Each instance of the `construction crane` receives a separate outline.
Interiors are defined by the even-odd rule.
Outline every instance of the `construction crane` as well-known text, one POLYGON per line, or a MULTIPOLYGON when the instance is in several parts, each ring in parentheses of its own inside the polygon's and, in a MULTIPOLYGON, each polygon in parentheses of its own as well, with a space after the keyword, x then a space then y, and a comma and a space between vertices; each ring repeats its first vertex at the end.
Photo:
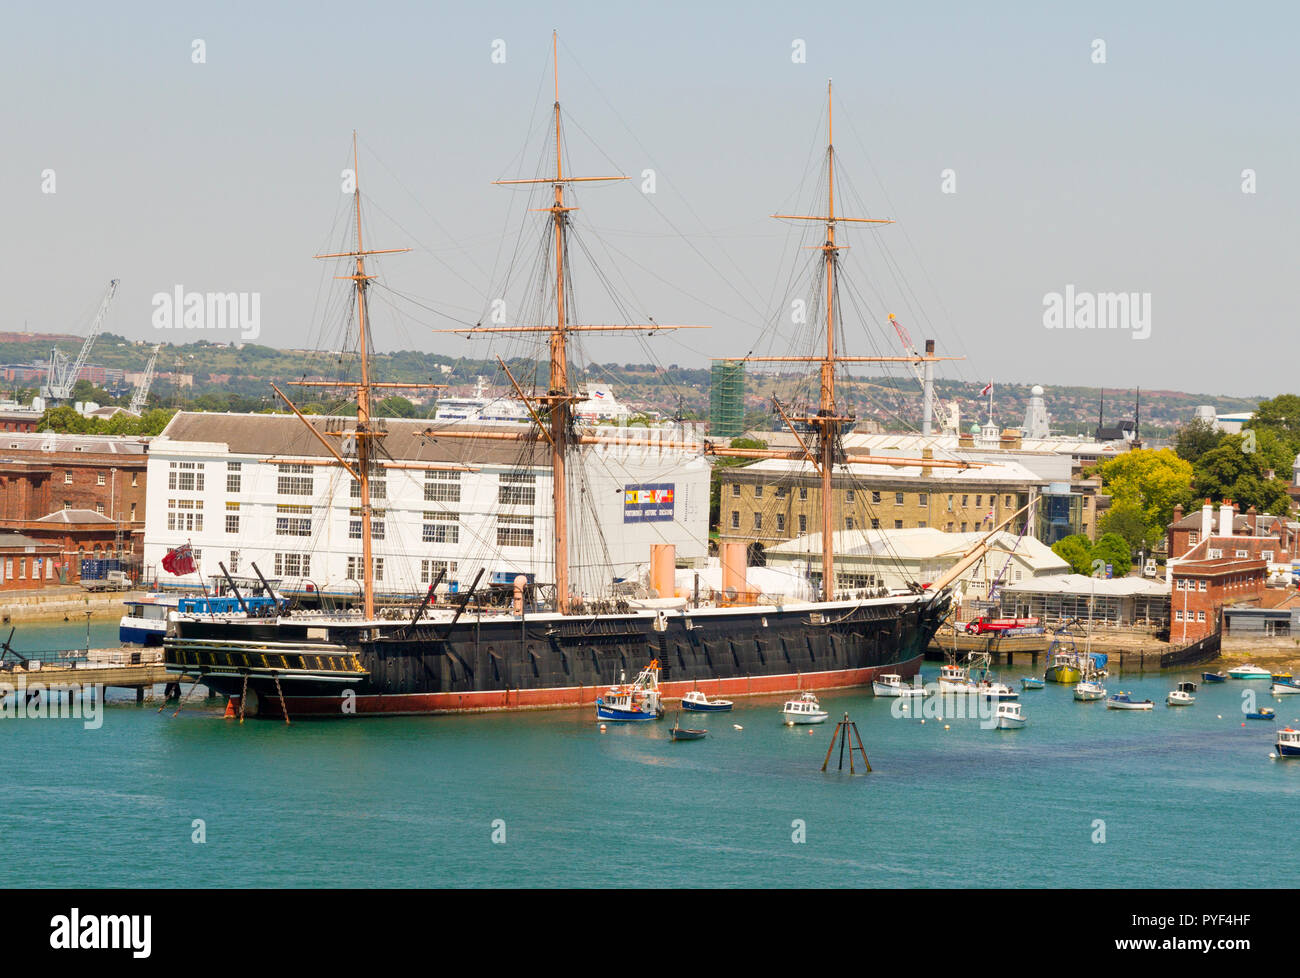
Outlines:
POLYGON ((114 278, 110 283, 84 342, 75 361, 57 349, 52 349, 45 386, 41 387, 41 395, 44 399, 65 402, 71 399, 73 390, 79 375, 102 328, 108 307, 120 281, 114 278))
POLYGON ((141 415, 143 411, 155 372, 155 366, 162 344, 158 343, 153 350, 150 358, 138 384, 133 394, 127 410, 132 414, 141 415))

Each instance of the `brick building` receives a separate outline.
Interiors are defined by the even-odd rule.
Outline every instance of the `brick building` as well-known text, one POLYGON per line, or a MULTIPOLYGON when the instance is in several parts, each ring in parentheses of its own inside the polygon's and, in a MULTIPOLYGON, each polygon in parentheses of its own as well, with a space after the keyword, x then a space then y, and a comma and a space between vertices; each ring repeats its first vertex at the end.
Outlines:
POLYGON ((15 532, 0 532, 0 592, 40 588, 48 581, 53 581, 57 574, 55 566, 58 561, 58 547, 15 532))
POLYGON ((1207 500, 1200 511, 1183 517, 1181 507, 1175 507, 1174 520, 1167 529, 1170 574, 1183 562, 1228 559, 1259 559, 1264 561, 1270 570, 1288 570, 1300 546, 1300 525, 1291 520, 1265 514, 1258 514, 1252 506, 1244 515, 1228 500, 1220 505, 1216 523, 1214 506, 1207 500))
POLYGON ((1195 641, 1214 631, 1219 610, 1227 605, 1246 603, 1258 604, 1264 598, 1268 564, 1262 559, 1227 559, 1181 561, 1172 573, 1171 618, 1170 641, 1180 644, 1195 641))

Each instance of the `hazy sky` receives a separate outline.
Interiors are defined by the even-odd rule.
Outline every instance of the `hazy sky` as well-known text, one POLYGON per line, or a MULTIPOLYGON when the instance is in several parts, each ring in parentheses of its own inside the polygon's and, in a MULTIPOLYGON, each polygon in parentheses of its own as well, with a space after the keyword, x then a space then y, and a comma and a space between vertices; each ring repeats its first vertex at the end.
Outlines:
MULTIPOLYGON (((432 308, 375 306, 375 345, 464 355, 487 349, 431 330, 486 314, 515 244, 527 197, 490 181, 537 173, 550 105, 550 29, 560 30, 560 85, 571 163, 583 174, 624 173, 634 180, 581 190, 575 221, 624 296, 627 316, 713 327, 647 340, 659 362, 706 365, 708 358, 788 345, 761 332, 783 315, 790 264, 810 261, 795 232, 768 216, 780 209, 815 206, 827 77, 836 83, 836 152, 855 193, 843 205, 900 223, 852 235, 845 261, 874 321, 855 352, 896 352, 883 315, 895 311, 917 341, 928 335, 968 360, 939 370, 950 378, 1265 394, 1299 390, 1294 285, 1298 253, 1297 8, 1290 4, 970 3, 503 4, 161 3, 24 5, 7 11, 0 61, 5 90, 3 329, 83 331, 110 277, 123 281, 107 329, 138 339, 195 337, 151 326, 153 294, 185 290, 261 293, 261 342, 286 347, 323 343, 329 269, 311 255, 340 245, 348 221, 339 179, 358 129, 369 247, 413 247, 379 265, 384 281, 432 308), (1081 292, 1150 294, 1149 337, 1135 341, 1133 330, 1055 330, 1044 327, 1044 297, 1070 286, 1081 292), (640 192, 644 169, 657 175, 656 194, 640 192), (1243 170, 1255 171, 1256 193, 1243 193, 1243 170), (55 171, 55 193, 42 193, 44 170, 55 171), (953 170, 956 193, 943 193, 943 171, 953 170), (194 39, 204 41, 206 62, 193 63, 194 39), (505 63, 493 63, 494 41, 505 41, 505 63), (806 62, 792 60, 796 40, 806 43, 806 62)), ((644 345, 622 338, 587 343, 591 360, 645 361, 644 345)), ((603 322, 617 312, 579 268, 578 293, 586 318, 603 322)))

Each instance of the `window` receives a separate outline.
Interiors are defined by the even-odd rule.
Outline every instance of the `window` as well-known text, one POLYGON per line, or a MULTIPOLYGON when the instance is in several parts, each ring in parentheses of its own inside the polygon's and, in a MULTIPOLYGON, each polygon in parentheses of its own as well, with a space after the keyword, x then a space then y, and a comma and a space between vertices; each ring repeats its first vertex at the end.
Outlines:
POLYGON ((897 492, 895 495, 895 505, 903 505, 904 501, 904 494, 901 492, 897 492))
POLYGON ((242 463, 238 462, 227 462, 227 469, 226 492, 230 494, 237 494, 241 492, 242 478, 242 463))
POLYGON ((312 509, 311 505, 287 504, 278 504, 276 508, 275 534, 281 536, 289 536, 310 537, 312 533, 312 509))
POLYGON ((70 470, 64 472, 64 484, 73 484, 73 475, 70 470))
POLYGON ((1207 581, 1201 579, 1198 583, 1198 590, 1203 592, 1207 590, 1207 581))
POLYGON ((274 556, 274 573, 276 577, 287 577, 292 578, 310 576, 310 554, 304 553, 282 553, 276 552, 274 556))
POLYGON ((167 527, 169 531, 198 532, 203 531, 203 522, 202 501, 168 499, 168 512, 167 527))
POLYGON ((947 508, 950 513, 953 508, 953 503, 954 497, 951 493, 947 497, 947 508))
MULTIPOLYGON (((368 480, 370 500, 386 499, 386 471, 379 465, 372 462, 370 476, 368 480)), ((356 480, 351 480, 350 493, 351 498, 361 499, 361 489, 360 482, 356 480)))
POLYGON ((534 539, 533 520, 532 516, 513 516, 501 514, 497 518, 497 546, 532 547, 534 539))
POLYGON ((1187 581, 1182 578, 1177 578, 1175 581, 1175 590, 1186 590, 1187 581))
POLYGON ((1261 556, 1263 560, 1269 563, 1273 563, 1274 552, 1271 550, 1265 550, 1261 552, 1261 556))
POLYGON ((282 464, 278 466, 277 482, 277 495, 290 495, 309 496, 313 494, 313 471, 311 466, 288 464, 282 464))
POLYGON ((806 501, 808 497, 808 489, 805 487, 799 487, 799 499, 802 501, 806 501))
POLYGON ((382 581, 384 578, 384 558, 380 557, 374 557, 374 574, 373 576, 375 581, 382 581))
POLYGON ((1199 541, 1199 534, 1193 530, 1189 535, 1188 539, 1189 545, 1196 545, 1199 541))
POLYGON ((1175 620, 1180 622, 1183 621, 1183 611, 1180 609, 1175 612, 1175 620))
POLYGON ((1233 555, 1237 558, 1247 558, 1249 555, 1248 551, 1243 549, 1236 549, 1233 555))
POLYGON ((740 485, 735 483, 731 484, 731 494, 733 498, 738 498, 740 495, 740 485))
POLYGON ((106 478, 104 472, 97 472, 97 486, 104 486, 106 483, 106 478))
POLYGON ((425 470, 424 501, 430 501, 459 503, 461 499, 461 472, 457 470, 425 470))
POLYGON ((457 561, 451 561, 431 559, 422 559, 421 564, 421 583, 429 584, 436 579, 440 571, 445 572, 446 575, 455 575, 457 567, 457 561))
POLYGON ((756 484, 754 491, 755 498, 762 498, 763 494, 764 486, 761 484, 756 484))
POLYGON ((784 532, 786 520, 784 514, 776 514, 776 529, 780 532, 784 532))
MULTIPOLYGON (((371 533, 372 539, 380 540, 385 539, 385 526, 384 519, 386 514, 384 510, 371 509, 371 533)), ((349 523, 349 538, 359 540, 363 538, 361 512, 361 508, 350 508, 350 516, 354 518, 349 523)))
POLYGON ((136 517, 137 504, 133 502, 130 505, 130 520, 135 523, 136 517))
POLYGON ((173 461, 169 463, 168 489, 182 491, 202 491, 204 487, 204 478, 203 467, 201 463, 173 461))
POLYGON ((138 473, 134 471, 131 475, 131 487, 138 487, 138 473))
POLYGON ((459 542, 459 536, 458 513, 452 513, 431 511, 423 513, 423 527, 422 538, 424 542, 435 543, 449 543, 454 544, 459 542))
POLYGON ((976 508, 981 507, 982 503, 982 495, 977 494, 975 498, 975 504, 976 508))
POLYGON ((918 493, 918 504, 921 506, 928 506, 928 493, 918 493))
POLYGON ((1010 508, 1013 504, 1011 495, 1006 495, 1004 501, 1004 506, 1010 508))
POLYGON ((535 473, 518 471, 501 473, 499 480, 499 505, 508 506, 525 506, 532 507, 535 503, 535 473))
POLYGON ((239 551, 235 550, 229 552, 228 570, 233 575, 238 573, 239 569, 239 551))
POLYGON ((845 529, 850 530, 854 529, 854 521, 853 517, 845 517, 845 529))
POLYGON ((874 504, 879 504, 881 501, 881 492, 877 491, 872 491, 871 496, 871 502, 874 504))
POLYGON ((1198 610, 1196 614, 1197 614, 1197 622, 1204 622, 1206 619, 1206 614, 1204 610, 1198 610))
POLYGON ((968 525, 966 521, 962 521, 960 527, 960 532, 966 533, 968 529, 968 525))
POLYGON ((70 500, 63 500, 63 509, 66 511, 71 510, 72 505, 70 500))
POLYGON ((1208 551, 1208 559, 1221 559, 1223 555, 1223 551, 1220 549, 1210 548, 1208 551))
POLYGON ((98 502, 96 505, 96 512, 101 515, 103 515, 105 510, 104 503, 98 502))
POLYGON ((753 512, 753 528, 756 530, 762 530, 762 514, 759 512, 753 512))
POLYGON ((238 534, 240 531, 240 504, 237 502, 230 502, 228 501, 225 506, 226 510, 225 521, 225 532, 229 534, 238 534))
POLYGON ((800 514, 798 520, 799 533, 803 534, 807 532, 807 516, 803 514, 800 514))
POLYGON ((776 497, 779 498, 785 498, 788 494, 788 487, 784 486, 778 486, 775 491, 776 497))
POLYGON ((969 497, 966 495, 962 495, 961 500, 961 507, 966 508, 968 504, 969 497))
POLYGON ((739 511, 731 511, 731 529, 739 529, 739 511))
POLYGON ((918 528, 928 528, 928 522, 926 521, 918 521, 918 528))
POLYGON ((903 520, 894 520, 894 529, 903 529, 903 520))
POLYGON ((846 491, 846 503, 853 503, 855 500, 855 490, 850 489, 846 491))
POLYGON ((877 530, 881 528, 880 519, 871 519, 871 528, 877 530))

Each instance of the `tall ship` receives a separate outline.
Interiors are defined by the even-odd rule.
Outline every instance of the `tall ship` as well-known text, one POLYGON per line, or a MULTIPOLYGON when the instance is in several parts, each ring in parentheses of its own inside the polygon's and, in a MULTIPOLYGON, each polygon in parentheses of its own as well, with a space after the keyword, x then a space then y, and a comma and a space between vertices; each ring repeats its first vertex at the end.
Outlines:
MULTIPOLYGON (((552 171, 536 179, 497 181, 544 193, 540 286, 535 317, 518 324, 468 325, 457 332, 534 340, 538 379, 531 387, 499 359, 525 423, 474 427, 405 420, 405 434, 439 446, 485 446, 517 458, 522 470, 546 473, 553 554, 544 572, 478 574, 448 590, 445 564, 403 602, 383 601, 375 555, 375 535, 383 526, 383 474, 398 453, 390 450, 396 423, 376 415, 376 398, 403 385, 372 380, 368 257, 392 252, 365 248, 360 184, 354 194, 355 245, 319 258, 345 261, 355 304, 359 375, 341 386, 355 403, 355 417, 309 417, 276 385, 272 386, 294 415, 277 417, 274 425, 298 425, 297 452, 312 446, 311 464, 333 467, 351 484, 352 527, 357 528, 354 609, 292 607, 279 580, 293 571, 289 564, 236 581, 233 568, 220 564, 227 593, 217 600, 186 599, 170 617, 163 655, 167 668, 234 700, 240 713, 273 717, 399 715, 591 705, 606 689, 658 660, 661 696, 672 699, 694 691, 729 697, 864 686, 883 674, 912 678, 953 599, 952 582, 984 554, 978 542, 939 580, 903 591, 836 588, 831 479, 864 462, 965 468, 968 463, 928 458, 914 461, 850 454, 840 438, 855 420, 836 392, 837 372, 846 365, 897 359, 915 363, 939 357, 845 357, 837 347, 841 230, 849 223, 889 223, 837 214, 835 157, 829 84, 824 214, 773 216, 825 229, 815 276, 820 297, 810 356, 746 358, 804 364, 817 383, 816 411, 778 412, 799 443, 792 449, 728 448, 687 434, 581 425, 575 407, 592 398, 575 379, 573 344, 586 333, 640 334, 682 329, 657 323, 585 324, 576 318, 570 261, 574 185, 627 178, 578 176, 567 173, 556 67, 552 171), (821 479, 821 572, 813 600, 771 600, 750 584, 744 543, 721 544, 721 588, 677 587, 673 545, 648 546, 649 587, 629 589, 590 541, 606 532, 583 478, 605 452, 633 447, 662 453, 667 436, 683 455, 784 459, 811 466, 821 479)), ((649 519, 672 507, 671 490, 629 486, 622 503, 649 519)), ((517 502, 502 482, 500 503, 517 502)))

